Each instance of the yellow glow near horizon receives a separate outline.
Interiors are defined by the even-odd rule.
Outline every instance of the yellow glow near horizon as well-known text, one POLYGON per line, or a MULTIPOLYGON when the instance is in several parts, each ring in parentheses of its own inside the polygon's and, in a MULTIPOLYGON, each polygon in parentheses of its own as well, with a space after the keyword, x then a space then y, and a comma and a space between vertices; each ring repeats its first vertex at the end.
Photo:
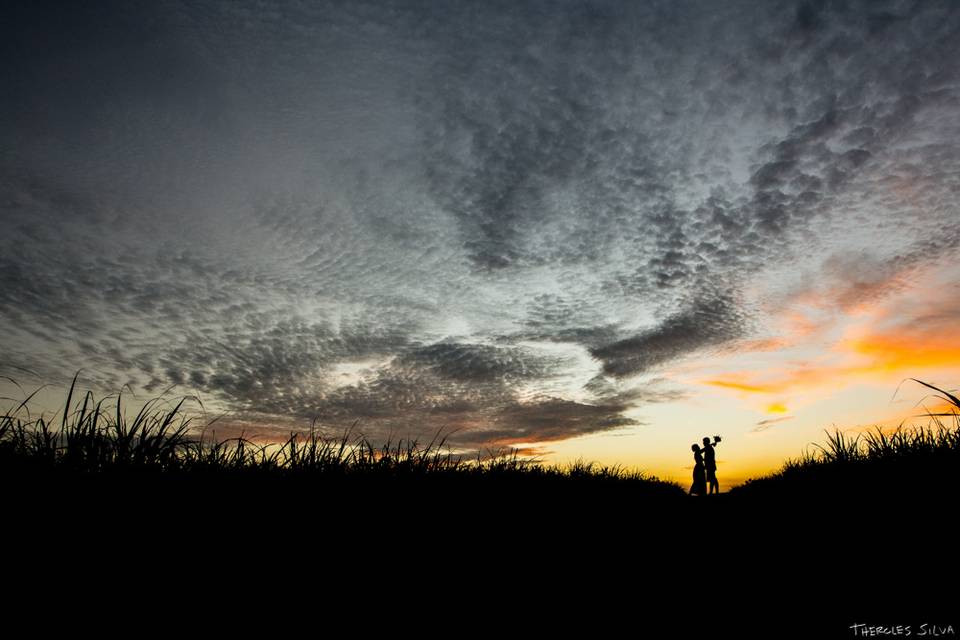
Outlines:
POLYGON ((690 358, 668 368, 661 374, 687 392, 686 399, 642 406, 634 415, 646 425, 608 434, 597 434, 563 442, 535 443, 551 452, 547 461, 565 462, 579 458, 640 469, 688 485, 692 466, 689 445, 717 432, 724 436, 717 450, 720 482, 723 489, 776 470, 786 459, 799 457, 811 443, 824 441, 825 430, 866 430, 876 425, 890 430, 901 424, 927 424, 926 412, 949 413, 950 407, 930 395, 934 392, 918 384, 900 385, 905 378, 921 378, 943 387, 960 380, 960 329, 955 321, 960 313, 960 291, 949 284, 957 279, 957 267, 928 270, 912 285, 854 305, 806 292, 792 301, 774 318, 780 333, 775 337, 745 341, 734 350, 710 357, 690 358))
MULTIPOLYGON (((902 424, 927 424, 926 413, 949 413, 950 406, 937 399, 931 390, 914 383, 901 384, 905 378, 920 378, 947 389, 960 379, 960 289, 944 285, 957 277, 956 268, 927 273, 911 287, 904 287, 876 301, 849 306, 805 292, 772 316, 777 335, 741 341, 733 348, 683 359, 639 379, 611 380, 611 389, 628 397, 633 390, 643 391, 653 378, 663 379, 680 393, 674 400, 669 397, 625 409, 624 415, 642 424, 570 438, 541 441, 520 435, 499 440, 491 445, 516 448, 524 455, 534 455, 547 464, 564 464, 578 460, 639 470, 686 485, 690 480, 692 461, 689 446, 717 433, 724 437, 717 451, 721 487, 724 491, 748 479, 775 471, 786 459, 799 457, 810 443, 824 441, 824 429, 862 430, 877 425, 890 429, 902 424)), ((600 367, 583 347, 530 341, 524 344, 574 364, 570 373, 550 381, 550 386, 522 389, 522 397, 545 394, 568 401, 589 404, 592 396, 584 388, 600 367)), ((219 437, 244 433, 259 440, 286 439, 290 431, 307 428, 296 420, 267 416, 273 424, 223 419, 215 425, 219 437)), ((355 385, 373 376, 390 358, 342 362, 317 382, 333 389, 355 385)), ((461 416, 453 426, 469 431, 490 428, 482 415, 461 416)), ((53 411, 62 406, 61 390, 47 389, 36 397, 53 411)))

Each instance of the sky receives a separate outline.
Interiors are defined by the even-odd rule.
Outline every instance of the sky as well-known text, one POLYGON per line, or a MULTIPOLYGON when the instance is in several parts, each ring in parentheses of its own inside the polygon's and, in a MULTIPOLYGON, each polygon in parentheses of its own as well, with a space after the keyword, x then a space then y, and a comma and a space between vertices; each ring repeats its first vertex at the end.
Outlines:
MULTIPOLYGON (((0 19, 0 372, 29 389, 51 384, 38 398, 55 409, 78 369, 82 386, 100 393, 198 395, 222 438, 245 434, 270 442, 312 425, 338 435, 350 426, 372 440, 442 436, 459 453, 514 449, 549 463, 591 459, 686 482, 692 467, 690 444, 719 433, 718 476, 724 488, 777 467, 831 430, 896 425, 938 405, 910 376, 952 389, 960 380, 960 65, 960 6, 953 2, 599 1, 159 2, 4 2, 0 19)), ((21 398, 23 392, 3 380, 3 396, 21 398)))

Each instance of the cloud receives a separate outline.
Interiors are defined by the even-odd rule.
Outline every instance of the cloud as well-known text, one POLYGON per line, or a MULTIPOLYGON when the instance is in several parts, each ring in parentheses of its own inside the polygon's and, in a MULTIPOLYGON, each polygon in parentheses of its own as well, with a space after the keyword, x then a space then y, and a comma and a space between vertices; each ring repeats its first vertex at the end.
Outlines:
POLYGON ((757 422, 757 426, 750 431, 752 432, 762 432, 772 427, 777 424, 794 418, 794 416, 780 416, 782 417, 766 419, 757 422))
POLYGON ((744 335, 748 323, 747 319, 729 297, 717 295, 697 297, 685 310, 671 316, 653 328, 642 332, 635 336, 592 349, 590 354, 603 362, 604 374, 620 377, 640 373, 679 356, 689 354, 704 347, 720 344, 744 335))
POLYGON ((867 292, 858 304, 858 315, 848 316, 843 314, 845 295, 832 296, 824 300, 812 297, 815 304, 836 310, 837 314, 824 319, 824 330, 808 336, 793 337, 797 348, 806 347, 809 341, 820 343, 827 331, 840 330, 840 335, 828 343, 828 349, 814 351, 814 358, 789 360, 758 371, 731 371, 701 380, 704 384, 748 394, 779 395, 841 385, 863 380, 895 381, 921 373, 952 368, 960 361, 960 351, 956 348, 955 327, 960 314, 960 307, 955 268, 947 266, 928 270, 909 287, 884 289, 882 295, 867 292))
POLYGON ((497 347, 492 345, 452 343, 439 343, 418 348, 403 355, 398 362, 400 366, 417 367, 433 372, 439 377, 459 382, 495 382, 507 385, 526 379, 539 379, 549 376, 552 369, 550 360, 545 357, 535 358, 522 349, 497 347))
MULTIPOLYGON (((960 111, 960 17, 949 3, 696 2, 613 4, 603 2, 445 3, 442 7, 390 2, 286 3, 272 11, 244 1, 228 3, 170 3, 134 10, 121 3, 90 7, 19 6, 0 27, 0 82, 11 99, 0 104, 0 314, 4 372, 26 366, 48 381, 64 381, 83 366, 91 384, 113 391, 125 384, 151 391, 173 384, 203 392, 239 424, 271 430, 321 414, 338 426, 360 418, 373 433, 455 427, 464 443, 550 441, 631 426, 646 403, 678 401, 682 392, 642 379, 686 358, 751 350, 764 354, 792 346, 802 323, 813 335, 825 324, 798 312, 791 335, 764 333, 792 307, 816 301, 821 312, 868 313, 936 262, 956 258, 960 111)), ((845 345, 862 357, 907 367, 948 329, 919 316, 914 326, 931 328, 909 344, 884 327, 845 345)), ((726 375, 715 381, 771 391, 816 380, 821 371, 780 376, 726 375)))
POLYGON ((534 402, 510 405, 498 412, 493 419, 494 428, 482 432, 483 441, 501 445, 512 445, 521 443, 557 441, 638 424, 639 421, 620 415, 631 405, 623 404, 610 404, 590 405, 562 399, 546 397, 538 399, 534 402))

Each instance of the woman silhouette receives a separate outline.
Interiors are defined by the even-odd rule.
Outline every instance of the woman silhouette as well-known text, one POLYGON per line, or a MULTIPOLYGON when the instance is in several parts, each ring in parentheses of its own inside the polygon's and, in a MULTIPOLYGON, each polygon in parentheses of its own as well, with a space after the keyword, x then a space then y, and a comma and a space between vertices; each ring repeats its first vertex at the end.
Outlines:
POLYGON ((693 482, 688 495, 705 495, 707 491, 706 474, 702 452, 698 444, 693 444, 690 449, 694 452, 695 464, 693 471, 693 482))

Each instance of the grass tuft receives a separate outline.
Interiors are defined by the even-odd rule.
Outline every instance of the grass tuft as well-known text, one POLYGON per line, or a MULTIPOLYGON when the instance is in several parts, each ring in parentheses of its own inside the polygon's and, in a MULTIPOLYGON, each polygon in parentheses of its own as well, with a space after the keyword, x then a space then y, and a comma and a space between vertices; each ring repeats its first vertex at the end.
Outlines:
POLYGON ((191 418, 186 416, 183 408, 189 397, 182 398, 171 408, 161 406, 159 398, 148 400, 132 420, 124 414, 121 392, 116 395, 116 403, 108 403, 110 396, 97 400, 90 391, 77 398, 77 376, 73 377, 59 421, 30 413, 27 404, 33 394, 0 417, 0 464, 8 471, 64 472, 91 475, 135 472, 211 478, 222 477, 361 479, 388 478, 392 480, 440 478, 451 484, 473 479, 521 481, 525 486, 567 482, 629 485, 681 496, 682 487, 639 472, 578 461, 565 467, 547 466, 536 460, 521 458, 515 449, 491 451, 471 459, 452 453, 440 431, 425 445, 416 439, 389 440, 378 445, 361 435, 352 435, 356 423, 339 437, 324 436, 312 428, 306 433, 292 433, 284 442, 260 444, 244 436, 221 440, 196 435, 191 418))
POLYGON ((749 481, 731 492, 741 494, 768 491, 777 493, 807 491, 815 493, 854 491, 939 491, 952 484, 952 477, 960 464, 960 399, 934 385, 911 378, 915 381, 940 393, 938 397, 955 408, 949 413, 926 413, 929 421, 926 425, 905 426, 903 422, 888 433, 878 426, 862 433, 848 434, 838 429, 826 432, 826 441, 822 444, 815 443, 798 458, 785 461, 779 470, 765 477, 749 481))

